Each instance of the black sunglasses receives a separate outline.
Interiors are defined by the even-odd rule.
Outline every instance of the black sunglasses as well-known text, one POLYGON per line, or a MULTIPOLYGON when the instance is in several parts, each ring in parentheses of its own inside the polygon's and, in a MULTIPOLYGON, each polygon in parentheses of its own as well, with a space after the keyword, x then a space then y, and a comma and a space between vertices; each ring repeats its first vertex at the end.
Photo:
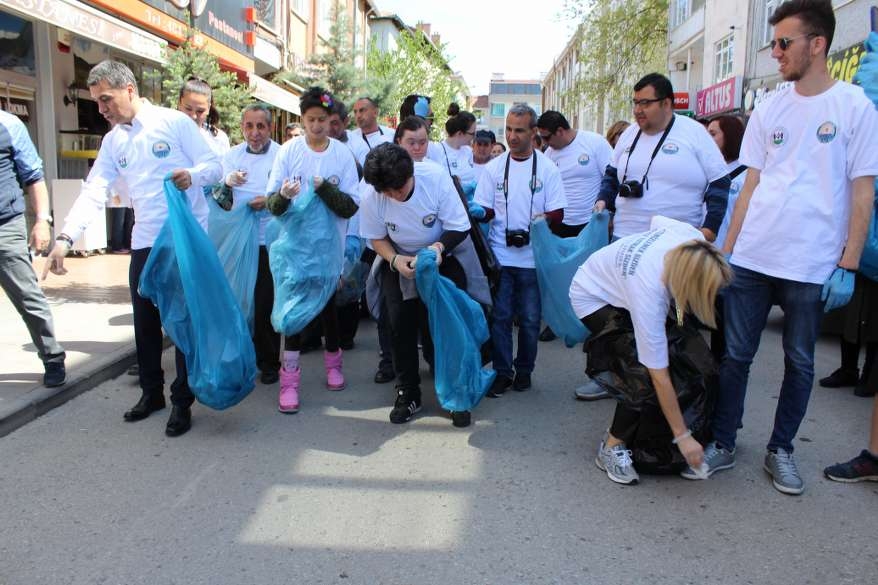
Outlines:
POLYGON ((772 51, 775 47, 779 47, 781 51, 786 51, 794 40, 805 37, 810 38, 818 35, 812 33, 808 33, 792 37, 782 37, 778 39, 772 39, 769 44, 772 51))

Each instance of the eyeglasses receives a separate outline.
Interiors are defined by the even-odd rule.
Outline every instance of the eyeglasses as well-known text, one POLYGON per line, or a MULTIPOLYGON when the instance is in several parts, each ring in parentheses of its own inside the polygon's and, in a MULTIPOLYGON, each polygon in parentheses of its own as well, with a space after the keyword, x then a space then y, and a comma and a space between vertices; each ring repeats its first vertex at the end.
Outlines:
POLYGON ((792 37, 782 37, 778 39, 772 39, 769 44, 772 51, 775 47, 779 47, 781 51, 786 51, 794 40, 805 37, 810 38, 818 35, 812 33, 808 33, 792 37))
POLYGON ((652 103, 663 101, 663 100, 667 98, 655 98, 651 99, 639 99, 641 100, 631 99, 631 103, 633 107, 640 107, 642 108, 647 106, 652 103))

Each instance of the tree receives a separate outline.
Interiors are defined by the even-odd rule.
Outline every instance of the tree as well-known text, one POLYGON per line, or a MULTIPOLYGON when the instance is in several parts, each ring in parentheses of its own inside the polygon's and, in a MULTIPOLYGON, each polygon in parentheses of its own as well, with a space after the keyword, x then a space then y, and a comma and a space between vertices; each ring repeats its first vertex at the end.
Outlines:
POLYGON ((166 48, 166 61, 159 74, 161 78, 163 102, 167 107, 176 108, 180 89, 189 77, 196 77, 205 81, 212 89, 212 104, 218 112, 220 117, 219 125, 229 136, 233 144, 242 140, 240 128, 241 111, 252 97, 249 88, 240 84, 236 74, 220 70, 217 58, 203 49, 194 45, 191 37, 176 49, 170 47, 166 48))
POLYGON ((344 2, 335 1, 332 7, 332 23, 327 40, 322 41, 322 49, 310 56, 304 68, 300 71, 282 71, 275 75, 275 80, 288 80, 302 87, 320 86, 330 91, 336 98, 348 104, 361 95, 368 95, 380 102, 387 93, 386 89, 382 90, 380 86, 375 87, 366 80, 362 70, 356 64, 357 53, 351 42, 353 29, 344 2))
MULTIPOLYGON (((393 116, 397 115, 399 107, 405 97, 410 94, 430 95, 432 109, 441 120, 451 102, 460 102, 466 94, 464 84, 449 68, 444 45, 436 46, 420 31, 402 31, 397 40, 397 48, 394 52, 380 53, 373 43, 368 56, 367 65, 367 73, 372 83, 382 83, 390 89, 382 109, 393 116)), ((439 138, 441 124, 435 124, 432 133, 434 139, 439 138)), ((459 103, 462 109, 466 108, 466 103, 459 103)))
POLYGON ((599 132, 603 131, 603 123, 609 119, 627 119, 630 114, 629 101, 633 85, 644 75, 651 72, 661 72, 666 70, 668 22, 668 0, 573 0, 567 5, 568 15, 583 19, 580 31, 580 54, 581 72, 565 97, 575 104, 588 104, 595 112, 599 132))

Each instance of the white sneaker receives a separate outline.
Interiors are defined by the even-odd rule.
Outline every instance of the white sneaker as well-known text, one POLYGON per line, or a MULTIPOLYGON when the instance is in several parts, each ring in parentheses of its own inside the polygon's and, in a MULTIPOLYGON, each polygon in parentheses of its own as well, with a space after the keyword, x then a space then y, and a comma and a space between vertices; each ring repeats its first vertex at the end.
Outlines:
POLYGON ((627 449, 624 443, 615 446, 607 449, 605 441, 602 440, 600 446, 595 462, 596 466, 603 471, 605 471, 610 480, 617 483, 625 485, 632 485, 638 483, 639 476, 633 466, 632 455, 631 451, 627 449))

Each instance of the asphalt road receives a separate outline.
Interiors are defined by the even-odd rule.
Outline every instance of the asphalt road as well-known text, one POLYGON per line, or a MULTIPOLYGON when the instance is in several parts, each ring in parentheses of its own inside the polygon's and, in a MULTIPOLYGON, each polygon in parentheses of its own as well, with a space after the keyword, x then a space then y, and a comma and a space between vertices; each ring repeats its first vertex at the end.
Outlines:
MULTIPOLYGON (((372 384, 376 355, 373 327, 364 323, 357 349, 344 355, 348 389, 338 394, 323 390, 322 356, 316 351, 303 356, 302 411, 294 416, 276 412, 276 389, 260 386, 240 405, 222 413, 195 406, 193 431, 181 438, 164 437, 167 409, 137 424, 124 423, 121 415, 140 395, 127 375, 105 383, 0 440, 0 584, 337 584, 748 583, 868 583, 874 581, 878 484, 841 485, 821 478, 824 465, 853 456, 865 445, 871 401, 854 397, 849 390, 814 389, 808 415, 797 441, 797 454, 806 484, 806 494, 796 498, 775 492, 761 466, 783 368, 777 315, 773 316, 753 370, 736 468, 702 483, 674 477, 645 476, 637 487, 613 485, 593 464, 597 443, 608 424, 614 404, 574 402, 571 391, 582 379, 583 354, 558 342, 541 343, 534 390, 480 403, 470 429, 455 429, 437 407, 429 378, 424 385, 425 408, 413 423, 397 426, 387 421, 394 388, 372 384)), ((818 352, 818 377, 836 368, 838 352, 832 340, 822 340, 818 352)))

